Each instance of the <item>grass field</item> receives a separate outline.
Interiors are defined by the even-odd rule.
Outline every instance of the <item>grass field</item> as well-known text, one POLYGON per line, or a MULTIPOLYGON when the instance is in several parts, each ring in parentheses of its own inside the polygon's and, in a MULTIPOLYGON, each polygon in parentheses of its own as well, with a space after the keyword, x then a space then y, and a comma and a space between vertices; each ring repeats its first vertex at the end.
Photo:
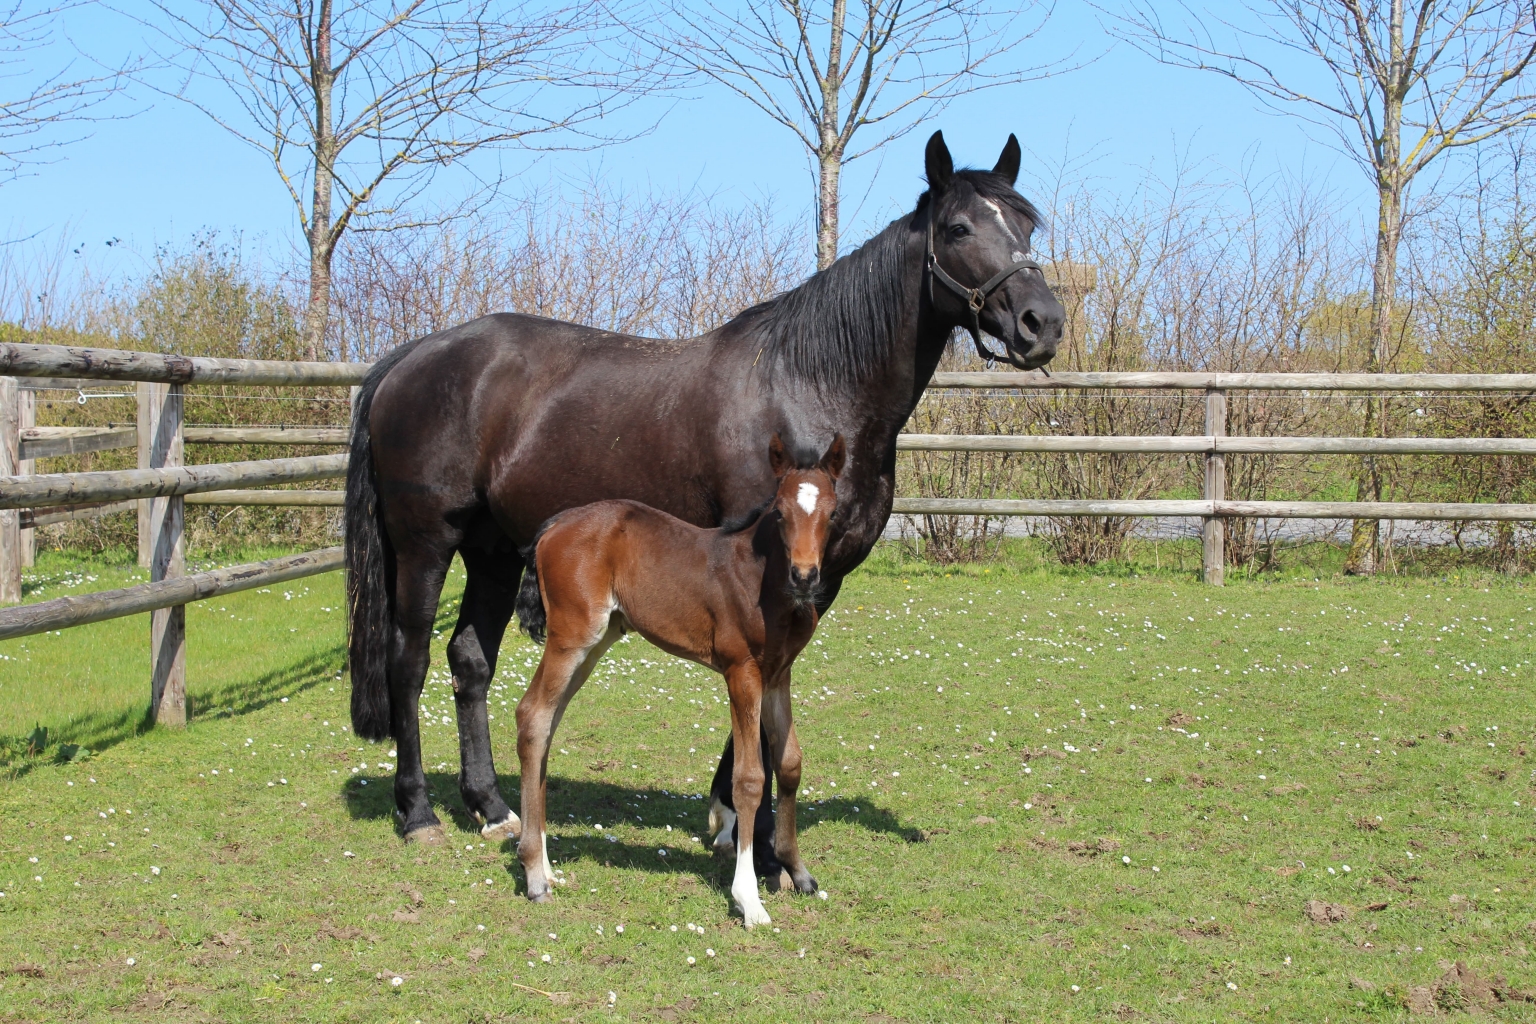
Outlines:
MULTIPOLYGON (((852 579, 796 671, 796 710, 807 761, 802 843, 827 897, 767 896, 775 927, 747 933, 728 915, 728 869, 704 853, 705 790, 728 723, 719 680, 634 641, 620 644, 570 710, 552 758, 551 855, 568 882, 549 906, 524 901, 512 846, 484 845, 458 806, 456 733, 441 647, 457 604, 445 599, 426 702, 427 772, 454 844, 443 850, 403 845, 393 830, 390 745, 359 744, 347 731, 339 574, 206 603, 189 611, 189 681, 195 717, 187 732, 142 732, 148 623, 136 618, 0 644, 0 734, 7 742, 0 813, 0 1020, 586 1021, 610 1018, 676 1021, 1394 1020, 1412 1003, 1455 1015, 1490 997, 1471 979, 1439 985, 1451 964, 1536 991, 1536 714, 1531 701, 1536 598, 1527 582, 1494 577, 1403 580, 1273 579, 1205 589, 1186 574, 1067 574, 1011 563, 949 572, 899 562, 887 551, 852 579), (47 747, 29 757, 22 748, 36 725, 48 728, 47 747), (1344 920, 1314 924, 1304 908, 1313 899, 1344 920)), ((520 636, 506 643, 491 725, 508 798, 517 805, 512 711, 538 650, 520 636)), ((31 596, 119 585, 133 569, 44 558, 31 596)), ((1536 1007, 1502 984, 1494 1019, 1536 1020, 1536 1007)))

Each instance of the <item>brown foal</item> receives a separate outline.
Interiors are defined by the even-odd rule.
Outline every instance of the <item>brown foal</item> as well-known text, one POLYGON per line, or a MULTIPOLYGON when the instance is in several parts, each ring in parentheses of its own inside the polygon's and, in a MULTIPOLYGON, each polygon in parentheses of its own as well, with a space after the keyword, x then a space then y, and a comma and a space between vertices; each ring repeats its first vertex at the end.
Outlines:
POLYGON ((540 531, 517 607, 524 626, 535 638, 547 632, 544 655, 516 713, 522 780, 522 829, 518 850, 531 900, 548 901, 554 879, 547 855, 545 800, 548 750, 567 705, 605 652, 627 630, 634 630, 661 649, 722 672, 728 688, 734 749, 732 798, 737 815, 737 860, 731 894, 747 928, 770 922, 758 893, 752 855, 754 818, 766 784, 759 729, 766 735, 779 786, 774 851, 803 894, 817 891, 798 849, 795 808, 802 760, 792 721, 789 669, 816 629, 821 562, 835 505, 835 483, 844 468, 845 444, 840 434, 815 464, 797 466, 776 434, 768 451, 778 486, 772 502, 745 526, 705 530, 635 501, 601 501, 554 516, 540 531))

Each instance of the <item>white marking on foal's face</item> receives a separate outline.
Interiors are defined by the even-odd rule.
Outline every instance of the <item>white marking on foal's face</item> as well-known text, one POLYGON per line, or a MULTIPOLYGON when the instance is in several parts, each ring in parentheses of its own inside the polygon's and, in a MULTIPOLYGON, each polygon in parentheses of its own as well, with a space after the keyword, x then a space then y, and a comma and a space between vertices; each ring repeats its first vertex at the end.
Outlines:
POLYGON ((819 496, 819 488, 813 483, 801 483, 798 489, 796 502, 808 515, 814 513, 819 496))

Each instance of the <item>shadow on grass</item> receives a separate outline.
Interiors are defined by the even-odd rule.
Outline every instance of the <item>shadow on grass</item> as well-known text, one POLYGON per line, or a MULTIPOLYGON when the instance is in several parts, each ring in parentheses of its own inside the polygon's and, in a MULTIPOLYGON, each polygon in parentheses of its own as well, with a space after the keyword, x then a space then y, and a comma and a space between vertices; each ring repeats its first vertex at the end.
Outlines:
MULTIPOLYGON (((710 853, 706 800, 649 788, 640 788, 599 781, 551 777, 547 791, 552 824, 601 823, 608 827, 632 823, 660 829, 670 824, 674 829, 663 846, 641 846, 623 841, 605 831, 582 835, 550 836, 550 857, 565 866, 582 860, 615 868, 667 875, 689 874, 722 888, 729 886, 730 870, 710 853)), ((924 841, 920 831, 901 825, 894 813, 863 799, 834 798, 823 802, 800 804, 798 823, 802 837, 823 823, 843 822, 912 843, 924 841)), ((341 786, 342 799, 354 819, 396 821, 392 776, 356 776, 341 786)), ((459 798, 457 775, 445 772, 426 773, 434 807, 450 827, 477 838, 480 830, 459 798)), ((504 869, 516 876, 520 893, 524 885, 513 839, 500 844, 509 861, 504 869)), ((502 793, 515 810, 521 798, 514 777, 502 779, 502 793)), ((449 845, 458 840, 450 834, 449 845)))
MULTIPOLYGON (((237 717, 254 713, 286 698, 294 697, 327 681, 335 682, 335 673, 343 658, 343 648, 338 645, 252 678, 245 679, 188 695, 188 710, 192 725, 201 720, 237 717)), ((147 707, 89 713, 48 730, 47 743, 39 753, 26 754, 31 737, 0 738, 0 769, 9 778, 18 779, 45 763, 61 763, 83 750, 88 757, 146 732, 152 725, 147 707)))

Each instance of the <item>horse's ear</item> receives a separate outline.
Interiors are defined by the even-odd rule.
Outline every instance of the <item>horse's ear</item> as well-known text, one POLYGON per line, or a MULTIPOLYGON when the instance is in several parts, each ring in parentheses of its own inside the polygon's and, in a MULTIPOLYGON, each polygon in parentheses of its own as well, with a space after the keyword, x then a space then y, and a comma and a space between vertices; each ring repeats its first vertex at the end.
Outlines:
POLYGON ((942 135, 942 131, 936 131, 929 139, 925 152, 925 172, 930 191, 934 197, 941 195, 948 189, 953 173, 953 160, 942 135))
POLYGON ((1015 184, 1021 163, 1021 149, 1015 134, 1010 135, 992 172, 1005 178, 1010 185, 1015 184))
POLYGON ((782 478, 792 467, 792 461, 789 457, 779 434, 775 433, 770 441, 769 450, 770 465, 777 480, 782 478))
POLYGON ((843 435, 838 432, 820 461, 820 466, 834 481, 838 479, 845 466, 846 456, 846 447, 843 435))

